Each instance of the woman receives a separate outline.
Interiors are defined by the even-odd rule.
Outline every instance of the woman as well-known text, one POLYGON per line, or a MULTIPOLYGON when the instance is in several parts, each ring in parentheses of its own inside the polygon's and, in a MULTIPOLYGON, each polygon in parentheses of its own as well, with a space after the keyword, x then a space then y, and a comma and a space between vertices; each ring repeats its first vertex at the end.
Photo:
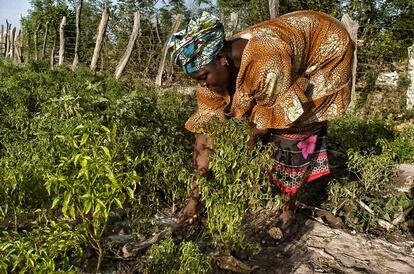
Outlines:
MULTIPOLYGON (((285 202, 282 210, 280 228, 285 232, 294 222, 294 207, 296 194, 305 183, 330 173, 327 154, 326 122, 343 114, 350 102, 351 70, 354 45, 343 25, 335 19, 323 13, 310 11, 300 11, 287 14, 271 20, 252 26, 233 36, 231 40, 225 42, 223 26, 216 17, 204 12, 200 18, 191 21, 186 29, 174 34, 170 41, 175 63, 181 66, 188 75, 199 83, 197 91, 198 110, 190 117, 185 126, 189 130, 196 133, 196 141, 194 153, 194 162, 199 174, 206 174, 208 170, 208 153, 207 138, 203 127, 214 117, 221 119, 231 117, 248 120, 252 128, 250 146, 259 138, 266 135, 270 141, 278 147, 273 156, 273 170, 269 171, 270 180, 282 190, 285 202)), ((182 213, 185 220, 191 223, 196 214, 199 194, 196 186, 191 198, 182 213)))

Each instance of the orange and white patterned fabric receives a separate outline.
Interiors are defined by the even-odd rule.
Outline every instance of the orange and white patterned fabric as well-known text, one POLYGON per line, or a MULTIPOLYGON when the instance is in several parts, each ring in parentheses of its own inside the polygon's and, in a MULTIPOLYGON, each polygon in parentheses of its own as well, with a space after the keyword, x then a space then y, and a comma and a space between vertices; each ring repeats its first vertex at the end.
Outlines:
POLYGON ((220 95, 200 86, 197 90, 198 109, 185 124, 187 129, 194 132, 203 132, 204 125, 210 121, 213 116, 222 119, 227 116, 246 119, 256 124, 259 129, 280 129, 302 127, 315 122, 327 121, 341 115, 347 108, 350 102, 351 72, 354 45, 346 29, 338 20, 323 13, 310 11, 300 11, 287 14, 274 19, 253 26, 235 35, 234 38, 244 38, 249 40, 243 52, 240 69, 237 77, 235 93, 232 100, 228 95, 220 95))

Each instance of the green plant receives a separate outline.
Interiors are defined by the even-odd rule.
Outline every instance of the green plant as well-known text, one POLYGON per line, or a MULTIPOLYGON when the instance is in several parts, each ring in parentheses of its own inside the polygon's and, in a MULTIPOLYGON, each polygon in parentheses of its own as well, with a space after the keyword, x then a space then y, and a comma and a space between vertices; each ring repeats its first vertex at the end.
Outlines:
POLYGON ((255 149, 248 149, 246 143, 249 137, 250 130, 246 122, 234 120, 230 120, 213 126, 214 129, 209 136, 212 140, 214 146, 210 154, 210 161, 209 166, 213 174, 208 179, 200 179, 202 198, 206 209, 208 234, 212 239, 215 246, 228 251, 237 248, 247 249, 256 247, 246 239, 243 230, 242 222, 248 210, 253 210, 274 204, 280 205, 280 197, 272 193, 272 188, 265 171, 271 168, 270 156, 275 148, 270 145, 264 146, 259 143, 255 149))
POLYGON ((0 272, 9 273, 24 273, 28 272, 35 273, 54 273, 58 272, 73 273, 77 273, 80 269, 74 263, 74 258, 81 258, 83 251, 83 245, 85 241, 82 234, 73 229, 68 223, 51 221, 48 225, 36 228, 30 231, 14 232, 3 231, 0 235, 0 272))
POLYGON ((55 136, 71 149, 72 153, 67 156, 63 157, 53 172, 46 174, 46 189, 53 199, 52 208, 59 205, 64 216, 74 219, 79 218, 81 222, 81 227, 86 234, 89 243, 98 253, 97 271, 98 271, 105 252, 102 240, 103 234, 106 230, 109 212, 116 207, 122 208, 127 196, 134 198, 134 190, 138 183, 139 178, 135 170, 136 166, 145 160, 144 154, 139 158, 132 159, 116 150, 117 146, 112 145, 116 142, 117 132, 115 125, 111 130, 104 126, 94 123, 77 126, 72 133, 65 136, 55 136))
POLYGON ((176 245, 171 237, 164 240, 157 245, 151 248, 149 252, 149 259, 146 264, 147 270, 151 273, 169 273, 173 274, 208 273, 212 270, 211 260, 209 257, 201 252, 197 244, 191 241, 186 242, 182 242, 178 245, 176 245))
POLYGON ((396 173, 397 164, 393 161, 393 157, 388 153, 383 153, 379 155, 364 155, 357 151, 350 149, 348 152, 349 161, 348 162, 348 166, 349 170, 355 173, 358 177, 359 185, 363 188, 365 192, 370 193, 376 192, 380 190, 385 188, 392 180, 395 177, 396 173))

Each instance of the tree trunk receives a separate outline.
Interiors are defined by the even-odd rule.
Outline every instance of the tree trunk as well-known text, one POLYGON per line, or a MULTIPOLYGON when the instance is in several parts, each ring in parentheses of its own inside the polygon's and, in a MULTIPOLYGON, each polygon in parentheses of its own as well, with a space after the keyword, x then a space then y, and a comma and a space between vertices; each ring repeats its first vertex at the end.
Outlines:
POLYGON ((62 65, 64 60, 65 46, 64 28, 66 23, 66 17, 65 15, 62 19, 59 29, 60 44, 59 51, 59 59, 58 64, 59 66, 62 65))
POLYGON ((102 16, 98 30, 97 39, 90 67, 91 70, 94 71, 96 70, 96 66, 102 47, 102 45, 109 18, 109 9, 105 6, 102 16))
POLYGON ((40 28, 40 23, 39 23, 36 28, 35 32, 34 33, 34 47, 35 55, 34 53, 35 61, 38 61, 38 47, 37 49, 38 43, 38 36, 40 28))
POLYGON ((44 59, 46 55, 46 46, 48 35, 49 25, 49 21, 47 21, 45 25, 45 30, 43 42, 42 53, 42 59, 44 59))
MULTIPOLYGON (((155 80, 156 85, 161 86, 162 84, 162 77, 164 69, 165 61, 167 55, 168 49, 168 40, 167 40, 164 45, 160 63, 158 71, 156 78, 156 82, 155 80)), ((180 25, 183 18, 183 15, 179 14, 176 17, 175 23, 168 37, 169 40, 173 33, 177 31, 180 25)))
POLYGON ((53 71, 54 67, 55 55, 57 40, 57 32, 55 29, 55 34, 54 38, 53 45, 50 56, 50 66, 53 71))
POLYGON ((227 28, 226 35, 226 39, 230 39, 231 37, 234 33, 238 25, 239 15, 237 12, 231 12, 230 17, 230 22, 227 28))
POLYGON ((342 18, 341 17, 341 21, 349 33, 352 40, 353 40, 355 47, 353 59, 352 72, 352 77, 351 98, 351 102, 349 108, 351 111, 355 106, 356 97, 355 88, 356 83, 357 61, 357 34, 359 26, 359 24, 351 18, 348 14, 344 14, 342 18))
POLYGON ((13 60, 14 60, 15 54, 15 39, 16 31, 16 27, 14 27, 11 33, 10 38, 10 51, 8 52, 8 56, 13 60))
POLYGON ((414 43, 412 46, 408 48, 408 56, 409 60, 408 67, 408 77, 410 81, 410 84, 407 91, 407 101, 406 106, 407 110, 413 110, 414 108, 414 43))
POLYGON ((414 255, 412 251, 413 241, 405 240, 395 243, 390 242, 385 239, 358 233, 354 234, 340 229, 333 229, 314 221, 308 220, 300 227, 298 233, 289 242, 270 248, 263 249, 261 253, 253 257, 249 264, 260 266, 254 273, 292 273, 296 274, 315 273, 365 273, 369 274, 392 273, 413 273, 414 267, 414 255))
POLYGON ((119 78, 123 72, 124 69, 127 64, 131 54, 138 35, 139 30, 140 26, 140 15, 139 11, 138 11, 134 13, 134 23, 132 33, 126 50, 119 64, 116 69, 115 74, 116 79, 120 79, 119 78))
POLYGON ((74 54, 74 58, 72 66, 72 70, 75 70, 78 65, 79 61, 78 56, 78 52, 80 36, 80 24, 81 12, 83 1, 84 0, 78 0, 77 8, 76 13, 76 37, 74 54))
POLYGON ((277 18, 275 17, 279 16, 279 0, 269 0, 268 3, 269 3, 269 7, 270 19, 277 18))

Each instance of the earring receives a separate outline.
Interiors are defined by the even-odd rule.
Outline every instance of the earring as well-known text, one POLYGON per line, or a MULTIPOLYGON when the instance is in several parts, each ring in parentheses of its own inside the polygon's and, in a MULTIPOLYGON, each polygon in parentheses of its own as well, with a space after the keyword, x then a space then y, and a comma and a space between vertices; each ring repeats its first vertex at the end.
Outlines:
POLYGON ((227 66, 228 68, 229 64, 227 60, 226 58, 225 65, 226 66, 227 66))

